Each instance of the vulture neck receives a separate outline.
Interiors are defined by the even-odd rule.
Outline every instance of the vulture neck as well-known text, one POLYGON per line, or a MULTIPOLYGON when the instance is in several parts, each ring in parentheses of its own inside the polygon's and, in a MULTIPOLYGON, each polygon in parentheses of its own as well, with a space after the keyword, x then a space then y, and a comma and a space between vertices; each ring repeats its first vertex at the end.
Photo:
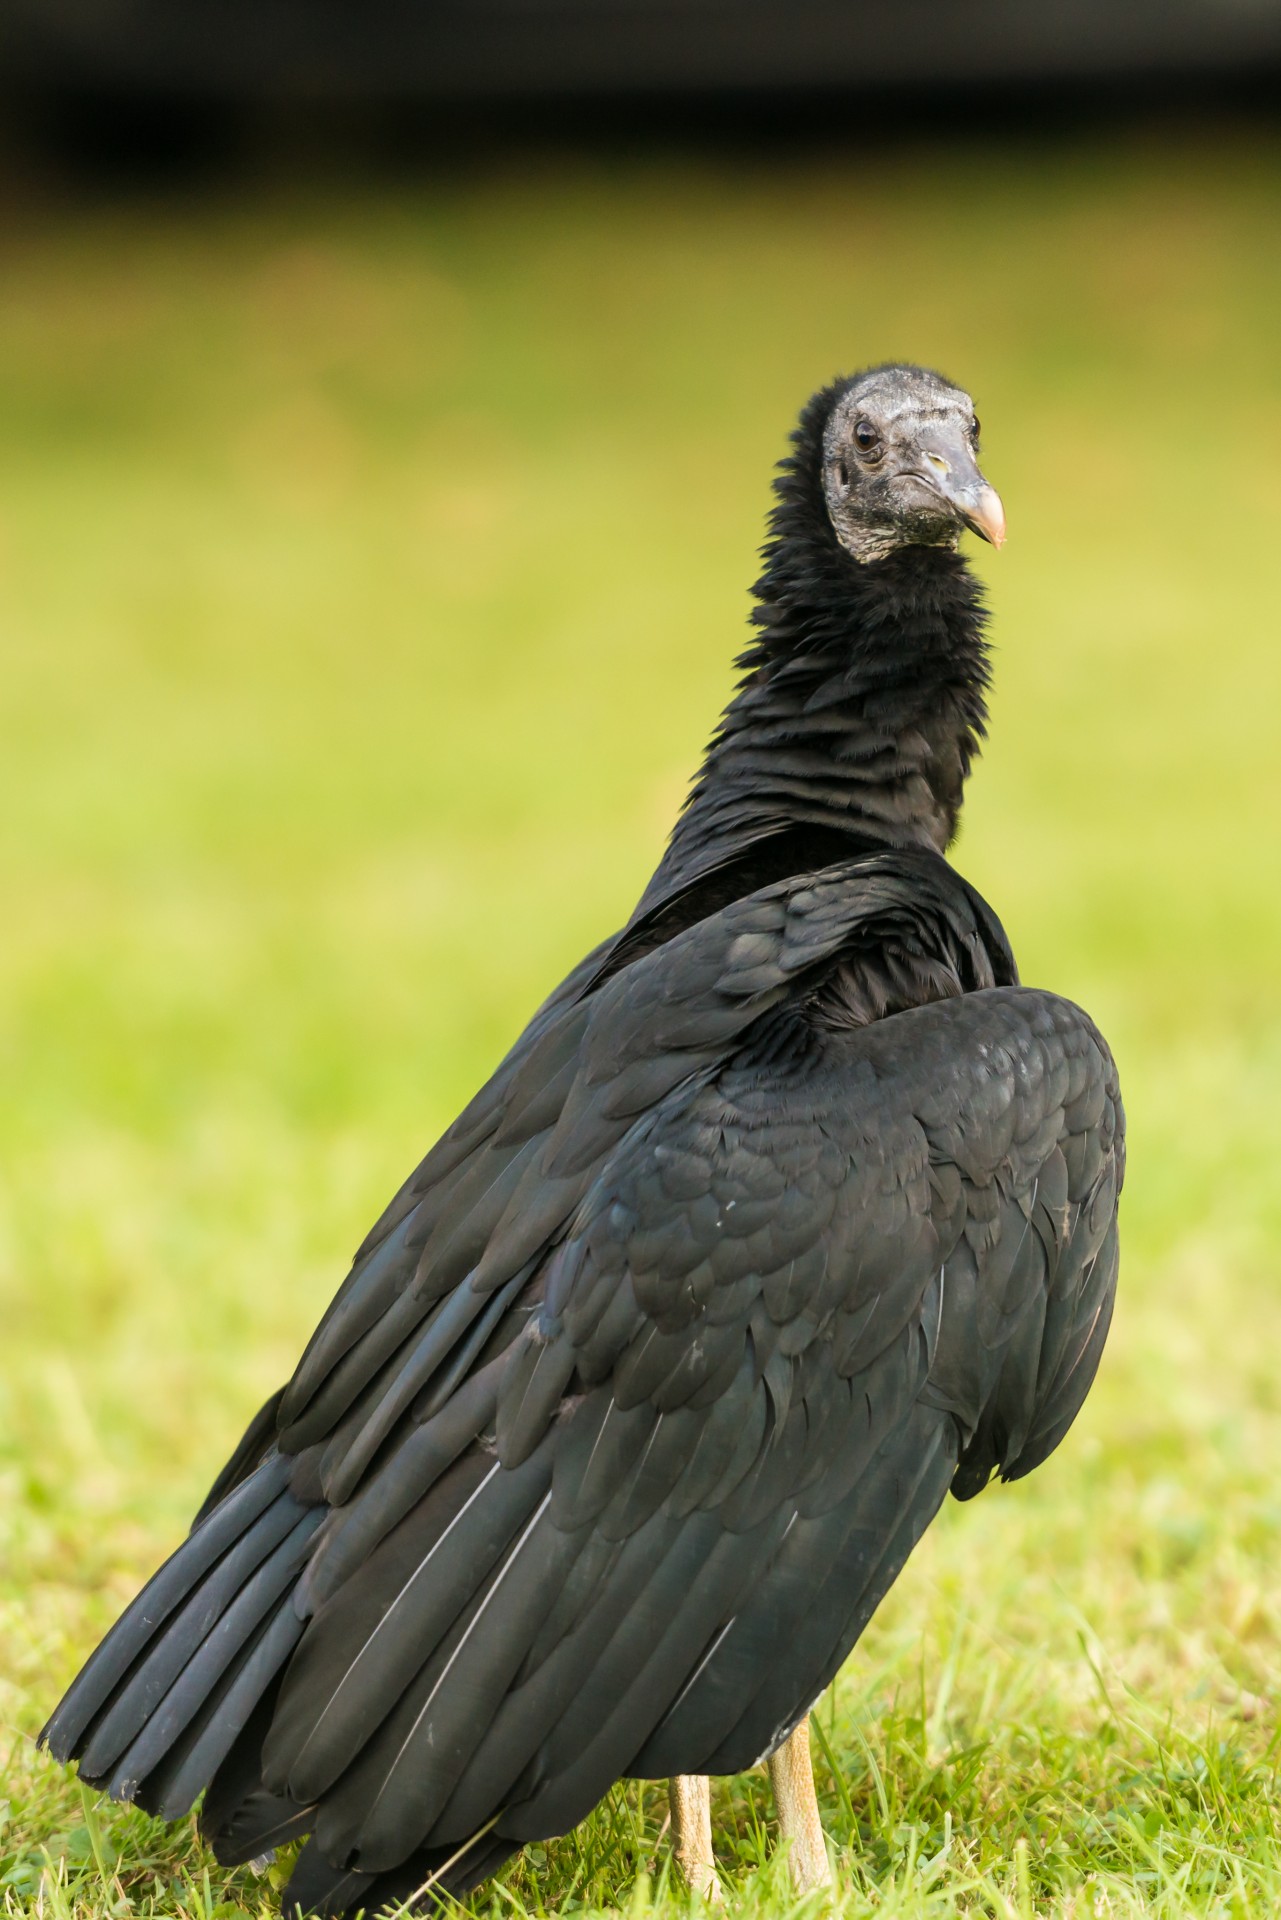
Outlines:
POLYGON ((701 770, 637 914, 649 915, 690 893, 736 894, 796 872, 892 846, 944 851, 955 833, 965 779, 984 734, 989 673, 980 588, 959 556, 948 548, 909 547, 862 566, 838 544, 822 501, 820 447, 826 403, 809 408, 795 437, 797 452, 781 467, 764 572, 755 589, 757 636, 739 662, 746 672, 706 753, 701 770))

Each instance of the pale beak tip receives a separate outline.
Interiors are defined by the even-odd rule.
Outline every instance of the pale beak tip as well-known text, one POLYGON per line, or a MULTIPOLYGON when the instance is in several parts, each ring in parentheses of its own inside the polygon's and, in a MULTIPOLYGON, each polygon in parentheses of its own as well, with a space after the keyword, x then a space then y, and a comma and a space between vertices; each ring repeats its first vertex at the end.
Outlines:
POLYGON ((985 487, 972 517, 974 529, 995 548, 999 549, 1005 542, 1007 529, 1003 505, 999 495, 991 487, 985 487))

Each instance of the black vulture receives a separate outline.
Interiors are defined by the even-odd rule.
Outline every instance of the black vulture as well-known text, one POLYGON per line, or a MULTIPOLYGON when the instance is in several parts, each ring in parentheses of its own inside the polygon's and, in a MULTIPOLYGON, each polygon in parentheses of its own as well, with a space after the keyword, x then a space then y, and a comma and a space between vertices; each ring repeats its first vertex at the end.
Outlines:
POLYGON ((715 1887, 705 1778, 770 1760, 798 1885, 827 1876, 804 1737, 807 1711, 840 1667, 949 1489, 961 1499, 1039 1465, 1065 1435, 1093 1379, 1113 1309, 1124 1124, 1111 1054, 1086 1014, 1051 993, 1023 988, 998 918, 944 858, 983 730, 989 669, 980 591, 956 547, 963 527, 1000 544, 1002 505, 979 471, 973 403, 936 373, 900 364, 837 381, 810 399, 780 468, 744 671, 652 880, 626 926, 577 965, 375 1224, 288 1383, 256 1416, 181 1544, 86 1663, 42 1735, 84 1781, 172 1820, 205 1794, 201 1825, 221 1862, 244 1862, 305 1835, 284 1904, 331 1915, 476 1887, 526 1842, 566 1832, 622 1777, 672 1778, 679 1856, 696 1882, 715 1887))

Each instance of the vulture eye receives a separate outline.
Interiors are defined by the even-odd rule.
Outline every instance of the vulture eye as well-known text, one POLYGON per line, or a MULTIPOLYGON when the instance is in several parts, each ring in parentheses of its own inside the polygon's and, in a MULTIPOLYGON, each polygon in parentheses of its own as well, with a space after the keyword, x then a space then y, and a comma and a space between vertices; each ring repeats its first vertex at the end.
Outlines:
POLYGON ((873 424, 868 419, 861 419, 855 424, 853 437, 860 451, 868 453, 879 445, 879 436, 873 424))
POLYGON ((973 445, 977 448, 979 442, 981 429, 979 420, 976 415, 971 424, 970 431, 970 437, 973 445))

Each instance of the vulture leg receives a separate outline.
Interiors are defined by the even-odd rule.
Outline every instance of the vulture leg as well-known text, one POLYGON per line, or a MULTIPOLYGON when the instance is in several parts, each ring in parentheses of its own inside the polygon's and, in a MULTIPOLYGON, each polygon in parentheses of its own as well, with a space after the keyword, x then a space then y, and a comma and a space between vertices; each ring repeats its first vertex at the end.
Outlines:
POLYGON ((714 1858, 710 1811, 710 1781, 705 1775, 675 1776, 668 1782, 675 1857, 687 1885, 709 1903, 719 1905, 723 1898, 714 1858))
POLYGON ((833 1883, 815 1793, 810 1754, 807 1715, 767 1762, 783 1842, 790 1842, 789 1863, 794 1890, 800 1895, 833 1883))

